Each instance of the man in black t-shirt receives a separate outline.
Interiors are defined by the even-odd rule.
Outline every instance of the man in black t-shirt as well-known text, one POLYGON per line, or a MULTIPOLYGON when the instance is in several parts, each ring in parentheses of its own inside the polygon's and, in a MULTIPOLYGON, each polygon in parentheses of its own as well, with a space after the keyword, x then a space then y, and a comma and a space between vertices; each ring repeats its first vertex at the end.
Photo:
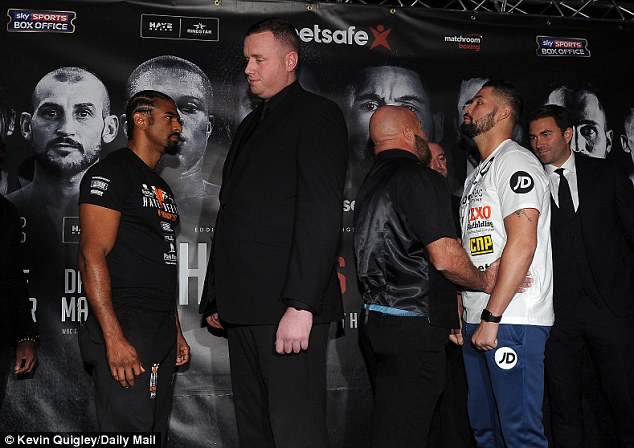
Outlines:
POLYGON ((426 446, 432 414, 444 385, 445 351, 451 328, 459 328, 454 288, 446 279, 479 290, 491 290, 495 279, 495 268, 482 273, 470 261, 455 236, 448 187, 441 175, 426 167, 431 155, 419 118, 404 106, 383 106, 374 113, 370 121, 370 135, 375 145, 376 160, 360 189, 355 205, 354 242, 359 280, 363 288, 364 312, 360 333, 361 344, 367 363, 374 391, 374 406, 372 424, 372 446, 426 446))
POLYGON ((176 269, 175 230, 179 217, 173 193, 167 184, 154 170, 162 155, 176 152, 182 128, 176 106, 170 97, 156 91, 141 91, 129 100, 126 111, 128 127, 128 147, 114 152, 89 170, 82 180, 80 191, 80 216, 81 234, 78 261, 91 313, 79 336, 83 359, 91 366, 96 392, 97 420, 101 431, 160 432, 164 443, 173 388, 172 379, 175 367, 188 362, 190 349, 182 334, 176 310, 176 269))

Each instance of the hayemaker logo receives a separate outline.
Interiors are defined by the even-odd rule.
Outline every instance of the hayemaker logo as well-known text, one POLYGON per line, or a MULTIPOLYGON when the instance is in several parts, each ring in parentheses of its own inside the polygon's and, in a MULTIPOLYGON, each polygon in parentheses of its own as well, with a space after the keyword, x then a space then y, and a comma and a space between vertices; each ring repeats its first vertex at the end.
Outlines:
POLYGON ((537 56, 556 57, 590 57, 591 55, 590 51, 587 47, 588 43, 587 39, 578 38, 554 37, 550 36, 536 36, 537 47, 537 56))
POLYGON ((350 26, 346 29, 338 29, 334 30, 326 28, 322 28, 316 24, 311 28, 307 27, 296 30, 300 39, 304 42, 313 42, 323 44, 332 44, 355 45, 365 47, 369 45, 370 50, 381 47, 391 51, 392 50, 388 42, 388 38, 393 28, 386 28, 384 25, 380 24, 375 27, 370 27, 370 31, 372 36, 372 42, 369 33, 361 29, 359 29, 355 26, 350 26))
POLYGON ((79 217, 63 217, 63 225, 62 242, 66 244, 71 243, 79 243, 80 232, 79 217))
POLYGON ((73 33, 75 29, 73 22, 76 17, 76 13, 72 11, 48 11, 36 10, 14 9, 10 9, 6 12, 9 17, 9 22, 7 25, 7 31, 12 32, 43 32, 66 33, 73 33))
POLYGON ((209 18, 161 15, 143 14, 141 16, 141 38, 166 39, 219 41, 219 18, 209 18))
POLYGON ((481 48, 481 45, 483 40, 483 36, 479 34, 469 34, 462 36, 464 35, 445 36, 443 40, 447 43, 457 44, 457 48, 461 50, 465 50, 479 52, 481 48))

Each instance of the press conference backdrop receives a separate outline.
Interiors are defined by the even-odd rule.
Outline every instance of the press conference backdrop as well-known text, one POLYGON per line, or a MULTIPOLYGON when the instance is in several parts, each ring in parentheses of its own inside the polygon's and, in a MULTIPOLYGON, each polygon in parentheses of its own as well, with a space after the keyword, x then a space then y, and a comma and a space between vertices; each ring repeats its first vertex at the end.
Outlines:
MULTIPOLYGON (((224 2, 175 6, 147 1, 49 1, 5 2, 5 21, 0 40, 4 64, 0 75, 3 97, 18 116, 15 131, 5 139, 7 154, 4 170, 32 188, 10 194, 23 216, 23 247, 33 310, 41 335, 39 367, 27 380, 9 379, 6 398, 0 410, 0 431, 17 430, 66 431, 96 431, 93 385, 81 362, 76 333, 89 311, 76 261, 79 233, 76 189, 65 172, 46 165, 33 149, 46 132, 46 125, 32 117, 37 83, 49 72, 64 67, 81 67, 95 74, 107 89, 110 106, 90 136, 86 130, 81 145, 92 146, 100 158, 126 144, 123 113, 127 97, 134 88, 155 88, 174 96, 186 124, 180 156, 163 160, 159 170, 173 187, 183 219, 173 248, 178 255, 178 306, 184 333, 192 348, 192 362, 177 372, 171 422, 170 447, 237 446, 226 339, 205 329, 197 309, 212 237, 223 162, 236 126, 257 101, 249 93, 243 74, 242 37, 253 22, 275 15, 293 22, 302 42, 300 82, 307 88, 339 102, 349 126, 351 156, 344 204, 338 267, 346 315, 332 330, 328 358, 328 418, 332 446, 366 447, 372 394, 357 340, 361 300, 356 280, 352 245, 354 197, 372 161, 367 126, 370 114, 384 103, 405 105, 417 112, 430 139, 441 143, 448 154, 451 190, 459 196, 469 164, 467 156, 474 146, 460 137, 461 107, 486 79, 502 78, 514 83, 524 95, 527 110, 563 96, 562 84, 596 117, 594 128, 585 130, 586 150, 621 161, 629 171, 633 161, 620 145, 625 113, 634 103, 632 83, 634 30, 633 24, 557 18, 336 4, 308 5, 296 2, 224 2), (125 83, 138 66, 136 73, 128 90, 125 83)), ((610 426, 600 401, 594 401, 586 409, 593 426, 610 426)), ((527 145, 526 131, 518 127, 514 137, 527 145)))

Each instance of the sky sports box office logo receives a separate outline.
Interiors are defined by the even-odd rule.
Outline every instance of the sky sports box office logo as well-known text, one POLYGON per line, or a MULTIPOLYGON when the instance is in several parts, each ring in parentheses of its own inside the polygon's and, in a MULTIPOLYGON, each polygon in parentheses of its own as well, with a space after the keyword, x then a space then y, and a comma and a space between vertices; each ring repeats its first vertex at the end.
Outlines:
POLYGON ((12 32, 43 32, 66 33, 72 33, 76 30, 73 21, 76 17, 76 13, 72 11, 50 11, 17 9, 8 9, 7 13, 9 20, 7 27, 7 31, 12 32))
POLYGON ((219 18, 207 18, 143 14, 141 16, 141 38, 166 39, 201 40, 208 41, 219 41, 219 18))
POLYGON ((580 38, 554 37, 550 36, 536 36, 537 46, 537 56, 556 57, 590 57, 591 55, 590 51, 587 47, 589 42, 586 39, 580 38))

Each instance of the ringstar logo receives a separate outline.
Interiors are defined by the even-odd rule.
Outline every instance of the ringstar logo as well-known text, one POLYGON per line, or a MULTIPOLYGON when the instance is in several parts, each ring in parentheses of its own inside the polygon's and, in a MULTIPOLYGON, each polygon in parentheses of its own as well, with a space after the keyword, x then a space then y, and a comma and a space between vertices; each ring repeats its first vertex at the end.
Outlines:
POLYGON ((388 42, 388 38, 393 28, 386 28, 384 25, 380 24, 375 27, 369 27, 374 40, 370 44, 370 35, 365 31, 354 26, 350 26, 346 29, 339 29, 333 30, 326 28, 322 28, 316 24, 311 28, 307 27, 297 30, 299 38, 304 42, 313 42, 323 44, 336 44, 364 46, 369 46, 370 50, 381 47, 391 51, 392 50, 388 42))

